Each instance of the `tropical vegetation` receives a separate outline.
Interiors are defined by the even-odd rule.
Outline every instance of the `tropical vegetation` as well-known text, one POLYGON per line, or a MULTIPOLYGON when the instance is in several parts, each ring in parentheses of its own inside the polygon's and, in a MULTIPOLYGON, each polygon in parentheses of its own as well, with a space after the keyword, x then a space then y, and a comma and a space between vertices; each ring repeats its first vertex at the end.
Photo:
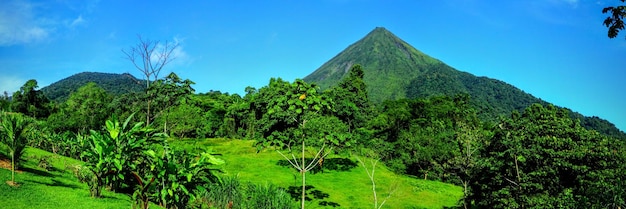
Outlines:
POLYGON ((0 171, 0 177, 8 181, 0 186, 0 196, 21 208, 28 199, 17 194, 32 193, 35 198, 59 201, 37 190, 52 192, 50 186, 73 200, 85 198, 84 207, 183 208, 293 208, 297 207, 400 208, 622 208, 626 207, 626 192, 623 181, 626 177, 626 146, 624 134, 607 121, 594 117, 588 118, 537 99, 503 82, 462 73, 414 49, 383 28, 378 28, 326 64, 345 69, 343 74, 318 70, 305 79, 286 80, 271 77, 267 85, 259 88, 247 87, 243 96, 216 91, 196 93, 191 80, 182 78, 173 72, 161 78, 146 70, 145 88, 129 91, 114 91, 97 82, 86 82, 69 93, 65 99, 49 99, 32 79, 10 97, 0 97, 0 161, 10 165, 0 171), (405 76, 392 79, 388 88, 375 82, 380 76, 372 76, 371 66, 392 77, 404 68, 405 76), (339 63, 343 56, 377 60, 378 64, 339 63), (412 60, 409 67, 392 68, 406 58, 412 60), (393 91, 389 98, 380 96, 393 91), (383 53, 392 57, 376 57, 383 53))

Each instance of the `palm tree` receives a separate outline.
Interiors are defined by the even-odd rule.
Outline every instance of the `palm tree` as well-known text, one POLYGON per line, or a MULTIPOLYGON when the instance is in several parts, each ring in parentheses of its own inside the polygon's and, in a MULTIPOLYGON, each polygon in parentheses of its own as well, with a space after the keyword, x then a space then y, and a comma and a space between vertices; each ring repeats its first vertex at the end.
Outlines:
POLYGON ((15 170, 18 166, 19 160, 24 152, 27 142, 26 134, 28 130, 29 125, 32 121, 19 114, 15 113, 3 113, 0 123, 0 135, 2 138, 3 143, 7 145, 12 162, 12 176, 11 183, 15 185, 15 170))

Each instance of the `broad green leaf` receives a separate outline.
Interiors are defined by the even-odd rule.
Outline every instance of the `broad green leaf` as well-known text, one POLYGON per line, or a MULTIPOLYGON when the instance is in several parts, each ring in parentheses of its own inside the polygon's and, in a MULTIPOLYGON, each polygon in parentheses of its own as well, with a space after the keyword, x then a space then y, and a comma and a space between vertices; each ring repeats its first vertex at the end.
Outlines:
POLYGON ((122 163, 121 165, 120 160, 116 159, 113 160, 114 164, 118 170, 122 170, 122 163))
POLYGON ((207 159, 210 164, 217 165, 221 165, 225 163, 225 161, 221 159, 217 158, 209 153, 203 152, 201 155, 202 157, 207 159))
POLYGON ((106 126, 107 130, 109 133, 111 137, 111 138, 116 139, 119 135, 120 131, 118 126, 113 122, 109 120, 106 121, 106 126))

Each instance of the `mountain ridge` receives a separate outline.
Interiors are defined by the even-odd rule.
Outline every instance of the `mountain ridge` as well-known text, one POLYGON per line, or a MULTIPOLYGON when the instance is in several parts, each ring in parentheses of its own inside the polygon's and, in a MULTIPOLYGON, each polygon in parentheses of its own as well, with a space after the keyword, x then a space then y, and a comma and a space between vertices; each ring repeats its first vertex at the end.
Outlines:
POLYGON ((145 89, 145 80, 139 79, 128 73, 116 74, 118 73, 88 72, 81 72, 55 82, 45 87, 41 88, 41 90, 47 98, 53 101, 60 102, 67 100, 70 94, 82 86, 90 82, 94 82, 95 83, 106 91, 114 95, 118 95, 131 92, 142 91, 145 89))
MULTIPOLYGON (((339 83, 347 74, 347 70, 354 64, 360 64, 365 74, 364 79, 370 100, 375 103, 380 103, 386 100, 395 100, 405 98, 416 98, 442 95, 469 94, 471 98, 471 102, 478 112, 480 118, 489 121, 494 121, 499 117, 509 115, 513 111, 521 112, 533 103, 550 104, 506 82, 484 76, 476 76, 470 73, 458 70, 437 59, 418 50, 383 27, 377 27, 364 37, 349 46, 304 78, 305 82, 312 82, 317 84, 323 89, 329 88, 339 83)), ((582 125, 589 129, 594 129, 604 134, 626 139, 626 134, 609 121, 596 117, 587 117, 570 110, 572 118, 579 119, 582 125)))

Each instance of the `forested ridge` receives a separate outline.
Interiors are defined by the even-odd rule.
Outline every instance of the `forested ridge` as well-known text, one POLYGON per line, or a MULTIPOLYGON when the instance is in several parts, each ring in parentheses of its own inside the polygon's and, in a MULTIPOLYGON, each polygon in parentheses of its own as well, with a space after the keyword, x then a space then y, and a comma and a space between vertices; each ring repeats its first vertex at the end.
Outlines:
MULTIPOLYGON (((336 85, 346 76, 349 69, 353 64, 361 64, 365 73, 364 81, 368 85, 367 90, 371 101, 378 104, 386 100, 395 100, 405 98, 422 98, 434 96, 464 94, 470 95, 470 102, 477 111, 480 118, 489 121, 508 115, 514 111, 520 112, 533 103, 538 103, 546 105, 549 103, 509 84, 499 80, 486 77, 478 77, 469 73, 457 70, 441 61, 423 53, 382 27, 378 27, 362 38, 351 45, 304 78, 305 81, 318 84, 323 90, 336 85)), ((617 128, 610 122, 597 117, 588 117, 574 111, 570 111, 571 118, 579 119, 585 128, 592 129, 608 135, 626 139, 626 134, 617 128)))
POLYGON ((126 93, 141 91, 145 89, 144 81, 143 79, 139 79, 128 73, 121 74, 94 72, 82 72, 65 78, 42 88, 41 90, 50 100, 60 102, 67 100, 70 94, 91 81, 95 83, 106 91, 114 95, 120 95, 126 93))
MULTIPOLYGON (((620 131, 607 121, 595 117, 590 120, 568 110, 542 101, 504 82, 460 72, 414 49, 384 29, 378 27, 363 40, 371 40, 370 45, 352 44, 350 53, 380 63, 411 60, 416 69, 400 76, 391 72, 396 68, 381 68, 374 72, 354 61, 333 64, 337 57, 325 64, 338 66, 340 73, 317 71, 307 78, 290 81, 271 77, 266 85, 260 88, 246 87, 244 96, 216 91, 200 93, 193 88, 195 81, 180 77, 174 72, 151 80, 149 76, 138 84, 135 79, 120 83, 117 91, 105 89, 106 84, 91 81, 73 88, 92 76, 119 78, 127 75, 84 73, 72 77, 84 77, 68 84, 68 98, 51 100, 33 79, 28 81, 10 98, 4 95, 0 100, 0 129, 2 158, 10 159, 13 164, 10 185, 19 186, 19 176, 14 172, 29 161, 22 156, 27 146, 76 159, 84 164, 72 169, 72 175, 88 187, 91 198, 103 198, 108 191, 129 195, 133 208, 148 208, 152 203, 165 208, 294 208, 297 201, 301 207, 340 207, 350 205, 379 208, 396 197, 394 183, 387 179, 384 190, 376 177, 375 169, 384 169, 407 178, 450 183, 463 190, 454 208, 626 208, 626 143, 620 131), (211 149, 214 145, 196 145, 207 138, 217 141, 254 140, 247 146, 266 156, 267 152, 285 159, 274 163, 293 171, 293 186, 281 187, 273 185, 271 177, 264 184, 240 183, 238 174, 228 176, 216 168, 228 162, 211 149), (307 175, 345 175, 358 167, 372 184, 334 182, 350 189, 372 191, 371 202, 355 202, 356 197, 345 194, 344 202, 329 201, 328 194, 307 182, 307 175), (386 78, 395 85, 386 86, 374 81, 386 78), (337 77, 337 82, 329 83, 323 79, 337 77), (188 146, 179 145, 183 142, 193 142, 188 146), (379 36, 392 42, 374 39, 379 36), (389 53, 390 48, 402 49, 389 53), (130 90, 136 83, 138 90, 130 90), (388 93, 392 98, 381 98, 388 93), (372 76, 375 72, 385 76, 372 76)), ((428 201, 423 199, 403 199, 409 202, 396 205, 416 207, 413 202, 428 201)), ((414 194, 430 188, 415 186, 407 193, 414 194)), ((41 158, 38 167, 46 166, 46 160, 41 158)), ((270 172, 260 167, 257 172, 270 172)), ((253 160, 250 164, 262 164, 253 160)))

